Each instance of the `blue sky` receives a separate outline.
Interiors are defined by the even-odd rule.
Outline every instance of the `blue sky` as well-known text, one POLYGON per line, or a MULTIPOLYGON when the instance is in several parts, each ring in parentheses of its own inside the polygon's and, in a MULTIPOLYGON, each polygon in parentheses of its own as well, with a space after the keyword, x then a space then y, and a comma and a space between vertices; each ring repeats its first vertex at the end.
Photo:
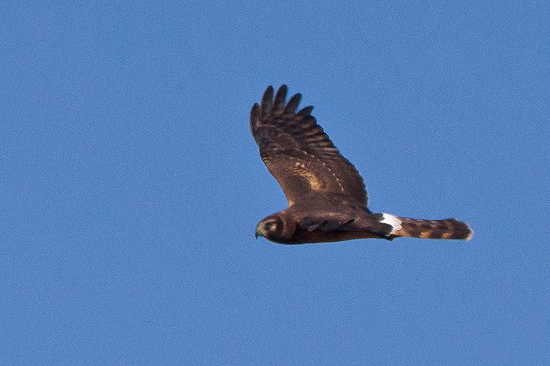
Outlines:
POLYGON ((0 364, 5 365, 444 365, 543 364, 550 358, 550 226, 549 222, 550 54, 547 2, 478 1, 474 2, 339 2, 191 1, 154 3, 142 2, 4 2, 0 6, 0 125, 0 205, 0 364), (258 220, 286 206, 284 195, 261 161, 248 127, 248 113, 268 85, 284 84, 304 96, 302 106, 315 105, 314 114, 341 152, 356 165, 368 185, 371 211, 430 219, 456 217, 469 222, 476 234, 471 241, 361 240, 319 245, 283 246, 253 237, 258 220))

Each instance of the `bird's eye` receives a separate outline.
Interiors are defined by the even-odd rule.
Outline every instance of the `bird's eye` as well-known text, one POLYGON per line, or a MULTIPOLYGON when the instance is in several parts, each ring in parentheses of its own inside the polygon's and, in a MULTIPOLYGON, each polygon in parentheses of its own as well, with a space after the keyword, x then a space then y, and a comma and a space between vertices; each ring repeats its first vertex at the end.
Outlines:
POLYGON ((272 231, 276 230, 277 226, 277 223, 274 221, 270 221, 265 224, 265 229, 268 231, 272 231))

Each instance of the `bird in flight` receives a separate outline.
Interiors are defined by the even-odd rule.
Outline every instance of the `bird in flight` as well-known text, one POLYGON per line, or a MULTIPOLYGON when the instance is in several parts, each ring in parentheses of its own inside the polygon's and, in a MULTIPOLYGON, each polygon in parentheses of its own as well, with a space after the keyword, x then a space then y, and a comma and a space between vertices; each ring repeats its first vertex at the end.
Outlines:
POLYGON ((266 89, 260 104, 255 103, 250 112, 250 126, 252 134, 259 147, 260 155, 269 170, 279 183, 288 201, 288 208, 266 217, 257 224, 256 237, 262 236, 271 241, 283 244, 297 244, 330 242, 366 238, 378 238, 391 240, 397 237, 410 237, 432 239, 458 239, 469 240, 474 233, 467 224, 456 219, 428 220, 405 218, 386 213, 372 213, 368 208, 368 196, 363 180, 354 166, 341 154, 311 114, 313 107, 309 106, 297 111, 301 98, 301 94, 296 94, 287 101, 287 85, 282 85, 274 96, 274 88, 270 86, 266 89))

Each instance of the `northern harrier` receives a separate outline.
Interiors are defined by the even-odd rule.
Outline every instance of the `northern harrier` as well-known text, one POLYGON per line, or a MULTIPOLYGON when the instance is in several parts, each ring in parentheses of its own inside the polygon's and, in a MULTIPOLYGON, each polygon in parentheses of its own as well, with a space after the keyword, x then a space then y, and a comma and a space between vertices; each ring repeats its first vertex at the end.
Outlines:
POLYGON ((296 94, 286 102, 287 86, 282 84, 273 99, 274 88, 270 86, 266 89, 260 105, 256 104, 251 108, 250 125, 252 134, 259 147, 261 157, 268 169, 280 184, 288 201, 288 208, 267 217, 260 221, 256 229, 256 236, 262 236, 274 242, 285 244, 294 244, 330 242, 364 238, 379 238, 391 240, 400 236, 437 239, 470 239, 474 233, 467 224, 456 219, 434 220, 424 220, 399 217, 386 213, 375 214, 369 211, 367 194, 363 180, 353 165, 345 158, 339 152, 311 114, 313 106, 306 107, 296 112, 301 99, 301 94, 296 94))

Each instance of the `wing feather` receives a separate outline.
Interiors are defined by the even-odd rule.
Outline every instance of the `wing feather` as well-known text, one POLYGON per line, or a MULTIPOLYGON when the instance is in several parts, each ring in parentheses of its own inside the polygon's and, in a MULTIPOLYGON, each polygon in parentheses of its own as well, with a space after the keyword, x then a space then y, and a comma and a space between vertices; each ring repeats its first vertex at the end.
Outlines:
POLYGON ((273 106, 273 111, 275 111, 279 112, 283 110, 285 106, 287 91, 288 90, 286 85, 282 85, 278 90, 275 96, 275 100, 273 106))
POLYGON ((254 104, 251 110, 250 125, 253 136, 259 146, 262 159, 281 186, 290 205, 308 200, 323 200, 323 194, 336 194, 343 195, 349 202, 367 207, 367 194, 363 180, 355 168, 338 150, 311 114, 313 106, 306 107, 295 113, 302 98, 300 94, 293 95, 286 104, 287 85, 282 85, 277 92, 273 101, 274 88, 270 86, 266 89, 260 105, 254 104))
POLYGON ((295 113, 297 108, 301 101, 302 96, 298 93, 299 94, 296 94, 290 98, 284 110, 284 114, 295 113))
POLYGON ((273 104, 273 93, 274 91, 272 86, 269 86, 266 90, 263 96, 261 103, 262 110, 266 111, 267 110, 271 110, 271 108, 273 104))
POLYGON ((298 112, 298 115, 303 116, 309 116, 313 110, 314 108, 313 106, 309 106, 304 108, 298 112))

